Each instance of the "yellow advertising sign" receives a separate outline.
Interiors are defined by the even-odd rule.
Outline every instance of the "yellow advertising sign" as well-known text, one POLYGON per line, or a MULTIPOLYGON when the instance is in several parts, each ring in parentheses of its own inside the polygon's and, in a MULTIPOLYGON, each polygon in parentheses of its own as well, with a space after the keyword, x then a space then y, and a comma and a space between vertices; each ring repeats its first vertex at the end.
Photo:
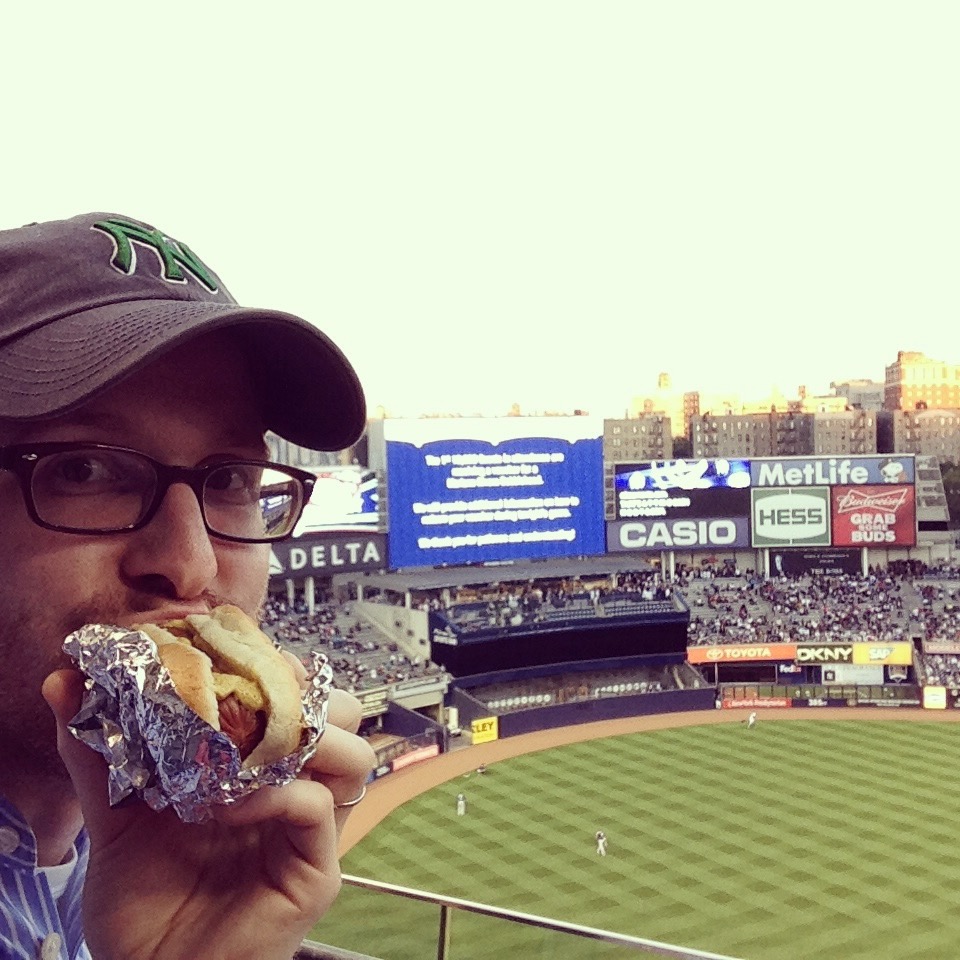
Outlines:
POLYGON ((923 688, 922 692, 923 696, 923 708, 945 710, 947 705, 946 698, 946 688, 942 686, 930 686, 923 688))
POLYGON ((498 739, 498 717, 492 717, 476 719, 471 722, 472 743, 476 744, 494 741, 498 739))
POLYGON ((911 643, 901 642, 893 642, 889 643, 853 643, 853 663, 865 665, 911 665, 913 661, 913 652, 911 643))

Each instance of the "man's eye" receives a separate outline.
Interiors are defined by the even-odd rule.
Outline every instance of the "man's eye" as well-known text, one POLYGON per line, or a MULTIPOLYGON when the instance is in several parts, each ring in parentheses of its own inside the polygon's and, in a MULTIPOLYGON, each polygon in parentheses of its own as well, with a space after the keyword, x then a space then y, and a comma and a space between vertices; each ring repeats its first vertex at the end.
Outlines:
POLYGON ((122 456, 99 451, 76 451, 55 455, 44 459, 38 464, 33 482, 35 488, 48 491, 52 494, 86 493, 123 493, 132 487, 137 489, 150 483, 147 468, 122 456))
POLYGON ((253 469, 247 466, 239 465, 226 465, 210 473, 207 479, 206 488, 210 493, 255 496, 259 488, 259 469, 253 469))
POLYGON ((90 456, 71 456, 61 458, 57 463, 55 469, 56 476, 65 483, 80 485, 113 482, 119 477, 114 465, 106 463, 103 459, 90 456))

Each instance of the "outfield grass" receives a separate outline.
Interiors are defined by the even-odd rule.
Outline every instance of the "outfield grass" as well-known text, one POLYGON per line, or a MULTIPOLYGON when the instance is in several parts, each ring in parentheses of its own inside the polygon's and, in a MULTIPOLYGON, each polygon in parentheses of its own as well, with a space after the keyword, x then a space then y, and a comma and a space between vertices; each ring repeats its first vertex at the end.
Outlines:
MULTIPOLYGON (((535 753, 494 764, 486 775, 460 778, 431 790, 396 811, 343 858, 347 873, 751 960, 924 960, 960 957, 960 793, 954 759, 960 752, 960 725, 894 721, 762 720, 753 731, 740 724, 713 724, 614 737, 535 753), (597 857, 593 833, 600 828, 609 836, 609 856, 597 857), (468 815, 456 817, 455 796, 461 790, 468 798, 468 815)), ((391 960, 417 960, 436 955, 437 908, 348 888, 315 933, 316 939, 391 960)), ((504 957, 597 958, 637 956, 626 951, 457 912, 453 920, 454 960, 491 960, 504 957)))

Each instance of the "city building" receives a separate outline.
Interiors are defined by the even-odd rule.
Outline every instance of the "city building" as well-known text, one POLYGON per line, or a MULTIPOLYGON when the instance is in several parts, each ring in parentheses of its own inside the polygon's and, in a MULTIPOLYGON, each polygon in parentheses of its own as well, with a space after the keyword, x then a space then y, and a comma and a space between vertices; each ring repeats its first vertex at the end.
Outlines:
POLYGON ((960 408, 960 366, 929 358, 921 352, 899 351, 895 362, 885 367, 884 410, 940 409, 960 408))
POLYGON ((864 379, 843 380, 830 382, 830 388, 836 396, 845 398, 848 406, 853 408, 871 411, 883 410, 885 387, 884 382, 864 379))
POLYGON ((878 452, 877 439, 877 412, 873 410, 853 409, 843 409, 827 412, 818 412, 813 414, 812 428, 813 454, 834 454, 838 455, 869 454, 878 452))
POLYGON ((774 443, 772 435, 773 425, 771 414, 722 413, 718 415, 709 412, 690 417, 690 436, 692 456, 696 458, 737 457, 755 457, 771 455, 774 443))
POLYGON ((925 455, 935 457, 941 463, 960 464, 960 409, 905 409, 878 412, 878 447, 880 452, 925 455))
POLYGON ((877 452, 877 429, 876 414, 870 411, 842 409, 831 412, 810 412, 790 411, 748 414, 732 413, 720 415, 704 414, 691 418, 690 438, 693 457, 745 457, 867 454, 877 452))
POLYGON ((631 419, 658 414, 668 418, 675 436, 685 436, 685 395, 673 391, 669 373, 659 373, 656 391, 651 394, 632 397, 630 405, 631 419))
POLYGON ((792 412, 813 413, 837 413, 847 410, 848 403, 846 397, 834 395, 810 396, 803 394, 796 400, 788 401, 787 410, 792 412))
POLYGON ((603 453, 604 461, 610 463, 633 463, 652 460, 673 460, 673 437, 670 418, 661 414, 648 414, 625 419, 605 419, 603 429, 603 453))

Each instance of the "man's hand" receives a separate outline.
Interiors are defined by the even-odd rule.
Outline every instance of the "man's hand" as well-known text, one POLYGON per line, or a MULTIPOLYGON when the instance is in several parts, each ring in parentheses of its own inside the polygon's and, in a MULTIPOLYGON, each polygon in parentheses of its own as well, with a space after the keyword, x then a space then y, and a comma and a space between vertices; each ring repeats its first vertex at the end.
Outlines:
POLYGON ((295 781, 282 787, 264 787, 238 803, 217 808, 214 820, 201 824, 183 824, 171 809, 155 812, 139 801, 110 809, 107 798, 107 765, 100 755, 75 739, 65 725, 79 709, 84 680, 76 670, 60 670, 48 676, 42 690, 57 719, 59 749, 80 800, 91 843, 90 862, 84 892, 84 930, 91 953, 98 960, 181 960, 290 958, 318 918, 331 906, 341 886, 336 844, 349 810, 334 807, 358 796, 374 763, 373 750, 356 733, 361 716, 359 703, 344 691, 331 690, 327 726, 314 756, 295 781))

